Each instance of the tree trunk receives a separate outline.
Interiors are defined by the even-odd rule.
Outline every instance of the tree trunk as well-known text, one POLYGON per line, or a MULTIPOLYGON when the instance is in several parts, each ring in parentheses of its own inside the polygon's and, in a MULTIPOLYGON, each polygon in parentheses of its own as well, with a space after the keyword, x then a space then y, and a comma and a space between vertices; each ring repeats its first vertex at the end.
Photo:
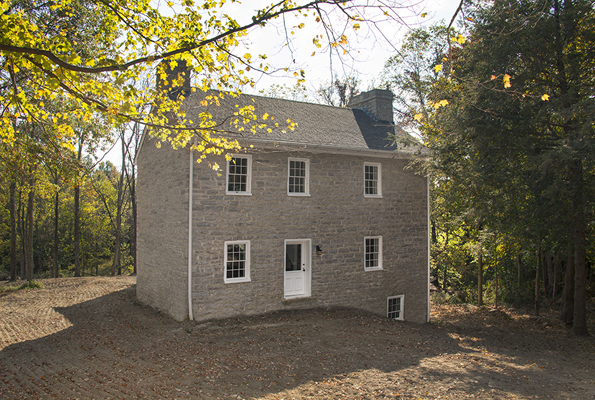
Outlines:
POLYGON ((27 231, 28 236, 27 245, 26 256, 27 260, 26 273, 26 278, 30 283, 33 279, 33 269, 34 265, 33 256, 33 227, 34 223, 33 219, 34 213, 34 192, 31 186, 28 195, 27 224, 28 222, 27 231))
MULTIPOLYGON (((80 252, 80 182, 81 180, 80 175, 77 171, 77 178, 76 185, 74 189, 74 251, 75 273, 75 277, 81 277, 80 252)), ((79 137, 78 152, 77 156, 78 162, 78 167, 80 167, 82 157, 83 139, 79 137)))
POLYGON ((544 272, 544 282, 545 292, 547 297, 552 298, 553 290, 553 260, 551 251, 548 250, 545 255, 544 272))
POLYGON ((19 233, 20 241, 20 262, 19 275, 21 280, 24 280, 26 277, 26 241, 27 241, 25 232, 26 218, 26 214, 22 200, 22 191, 19 191, 19 202, 17 212, 18 217, 17 224, 17 228, 19 233))
POLYGON ((10 281, 16 281, 17 255, 17 234, 16 221, 17 217, 16 212, 16 182, 12 181, 11 180, 10 187, 9 209, 10 215, 10 236, 11 240, 10 247, 10 281))
POLYGON ((521 284, 522 267, 520 254, 518 251, 516 255, 517 271, 517 285, 520 290, 521 284))
POLYGON ((75 273, 75 277, 81 277, 80 266, 80 207, 79 203, 80 199, 80 188, 78 182, 74 189, 74 253, 75 273))
POLYGON ((122 162, 118 186, 117 205, 115 227, 116 230, 115 235, 115 242, 114 257, 110 274, 115 275, 117 270, 118 275, 121 275, 121 259, 120 255, 121 247, 121 224, 124 195, 124 182, 126 163, 126 143, 124 135, 123 131, 121 136, 122 148, 122 162))
POLYGON ((574 257, 574 248, 571 242, 568 249, 567 261, 562 299, 562 308, 560 316, 561 321, 567 324, 572 323, 574 315, 574 280, 575 276, 574 257))
POLYGON ((482 253, 479 254, 478 265, 478 306, 482 306, 483 304, 483 262, 482 253))
POLYGON ((555 299, 559 292, 558 288, 560 280, 561 262, 560 251, 556 250, 554 258, 553 273, 553 291, 552 298, 554 298, 555 299))
MULTIPOLYGON (((53 267, 53 277, 58 279, 59 275, 59 191, 57 190, 55 195, 54 212, 54 245, 53 254, 54 258, 53 267)), ((56 178, 56 186, 58 183, 58 178, 56 178)))
POLYGON ((495 306, 497 309, 499 305, 498 302, 499 301, 498 294, 498 263, 496 263, 495 268, 495 306))
POLYGON ((577 222, 577 227, 575 233, 575 251, 574 255, 575 275, 574 308, 574 318, 571 333, 576 336, 585 336, 589 335, 586 322, 586 301, 587 297, 586 284, 586 249, 585 224, 584 219, 577 222))
POLYGON ((541 249, 542 248, 538 247, 537 252, 537 264, 535 282, 535 289, 534 310, 534 314, 535 316, 539 316, 539 291, 540 287, 539 283, 540 281, 541 259, 542 259, 541 254, 541 249))

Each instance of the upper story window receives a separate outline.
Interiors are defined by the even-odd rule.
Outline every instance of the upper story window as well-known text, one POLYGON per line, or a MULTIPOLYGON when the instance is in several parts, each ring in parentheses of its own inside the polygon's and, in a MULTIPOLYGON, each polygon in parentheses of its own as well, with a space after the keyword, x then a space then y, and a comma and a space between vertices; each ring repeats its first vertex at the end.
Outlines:
POLYGON ((364 165, 364 197, 382 197, 381 164, 379 163, 370 163, 366 162, 364 165))
POLYGON ((231 195, 251 195, 251 189, 252 159, 250 155, 234 155, 227 163, 226 194, 231 195))
POLYGON ((382 236, 376 236, 374 237, 365 237, 364 239, 365 269, 366 271, 373 270, 378 270, 382 269, 382 236))
POLYGON ((224 261, 225 269, 224 282, 226 283, 241 282, 246 282, 250 281, 250 241, 226 241, 225 244, 224 261))
POLYGON ((289 158, 288 167, 288 195, 293 196, 309 196, 309 160, 307 159, 289 158))

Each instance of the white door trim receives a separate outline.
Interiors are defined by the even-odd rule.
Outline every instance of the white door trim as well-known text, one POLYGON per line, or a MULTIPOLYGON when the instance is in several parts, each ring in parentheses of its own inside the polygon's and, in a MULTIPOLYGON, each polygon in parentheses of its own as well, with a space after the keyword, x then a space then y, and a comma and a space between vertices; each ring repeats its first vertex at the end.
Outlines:
POLYGON ((311 297, 311 280, 312 258, 311 239, 284 239, 284 246, 283 270, 284 278, 283 280, 284 284, 284 298, 288 299, 290 298, 311 297), (305 268, 304 275, 304 293, 297 295, 286 295, 286 275, 287 245, 290 244, 302 244, 302 260, 303 268, 305 268))

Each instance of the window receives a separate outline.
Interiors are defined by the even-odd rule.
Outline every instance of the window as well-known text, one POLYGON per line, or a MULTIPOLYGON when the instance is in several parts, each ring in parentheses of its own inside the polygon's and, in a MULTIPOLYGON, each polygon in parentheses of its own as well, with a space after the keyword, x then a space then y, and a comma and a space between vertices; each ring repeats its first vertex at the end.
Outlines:
POLYGON ((289 158, 288 169, 288 195, 295 196, 309 196, 309 160, 305 159, 289 158))
POLYGON ((224 256, 225 274, 224 279, 225 283, 242 282, 250 281, 250 241, 226 241, 225 244, 224 256))
POLYGON ((381 172, 381 163, 364 163, 364 197, 382 197, 381 172))
POLYGON ((252 160, 250 155, 234 155, 227 163, 226 194, 233 195, 251 195, 251 178, 252 160))
POLYGON ((404 294, 399 296, 392 296, 387 298, 387 317, 392 319, 403 320, 404 298, 404 294))
POLYGON ((382 239, 381 235, 376 237, 365 237, 365 270, 378 270, 382 269, 382 239))

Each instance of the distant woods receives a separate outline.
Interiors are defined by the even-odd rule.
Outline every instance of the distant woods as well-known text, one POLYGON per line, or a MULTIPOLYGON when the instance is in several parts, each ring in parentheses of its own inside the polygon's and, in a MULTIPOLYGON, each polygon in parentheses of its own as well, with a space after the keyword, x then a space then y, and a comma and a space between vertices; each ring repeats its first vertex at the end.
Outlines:
POLYGON ((122 155, 119 169, 110 161, 98 161, 104 153, 84 140, 76 146, 75 153, 62 156, 61 162, 55 165, 45 162, 36 164, 35 155, 21 148, 21 152, 9 152, 4 148, 3 156, 4 161, 0 176, 0 279, 25 279, 74 276, 130 274, 136 272, 135 255, 135 170, 132 162, 139 139, 138 127, 127 130, 123 129, 114 139, 122 155))

